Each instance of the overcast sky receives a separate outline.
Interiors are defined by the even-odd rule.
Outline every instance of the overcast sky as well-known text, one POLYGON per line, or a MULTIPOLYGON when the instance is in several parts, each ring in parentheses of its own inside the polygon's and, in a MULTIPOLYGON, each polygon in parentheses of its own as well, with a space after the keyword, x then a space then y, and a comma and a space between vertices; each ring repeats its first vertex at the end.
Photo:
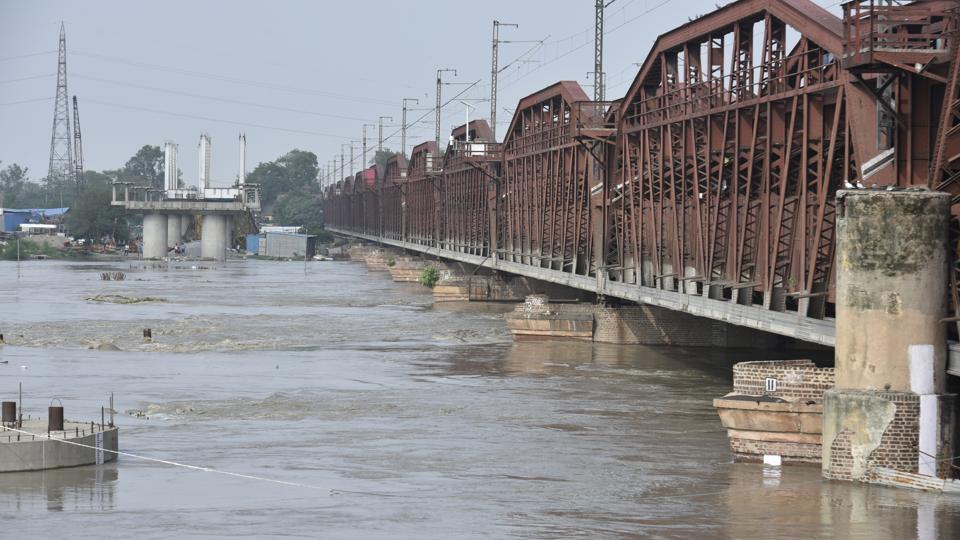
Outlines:
MULTIPOLYGON (((519 29, 502 28, 501 39, 546 42, 501 44, 500 66, 522 57, 501 73, 498 103, 499 136, 503 135, 518 99, 559 80, 577 80, 591 96, 594 0, 490 0, 472 3, 451 1, 232 1, 168 0, 152 3, 121 1, 0 1, 0 162, 26 165, 35 181, 47 174, 56 80, 59 22, 66 23, 69 94, 78 96, 86 169, 119 168, 140 146, 171 140, 180 145, 180 167, 188 184, 196 185, 197 142, 201 131, 212 135, 214 185, 229 185, 238 174, 237 135, 244 130, 248 143, 248 169, 297 148, 316 152, 322 169, 352 139, 359 145, 363 123, 376 124, 379 116, 393 116, 384 129, 385 136, 398 132, 403 97, 420 98, 420 109, 408 113, 409 124, 426 113, 425 119, 409 128, 407 147, 433 138, 436 69, 456 68, 459 76, 444 75, 450 83, 480 83, 443 86, 444 100, 466 89, 463 99, 489 99, 491 25, 494 19, 519 24, 519 29)), ((624 93, 657 35, 713 9, 719 0, 616 0, 606 11, 605 66, 610 100, 624 93)), ((443 109, 442 136, 464 121, 465 105, 455 101, 443 109)), ((489 117, 489 101, 475 101, 473 116, 489 117)), ((376 127, 368 129, 369 147, 377 146, 376 127)), ((399 150, 399 133, 384 144, 399 150)), ((837 9, 834 1, 816 0, 820 4, 837 9)))

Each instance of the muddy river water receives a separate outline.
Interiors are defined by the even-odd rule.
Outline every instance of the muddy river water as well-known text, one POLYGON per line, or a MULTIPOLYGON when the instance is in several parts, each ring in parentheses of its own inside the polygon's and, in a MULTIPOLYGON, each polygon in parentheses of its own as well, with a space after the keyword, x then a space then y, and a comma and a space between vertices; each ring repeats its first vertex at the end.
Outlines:
POLYGON ((711 400, 730 390, 732 364, 741 360, 803 356, 796 352, 666 348, 551 342, 513 343, 502 319, 503 304, 434 305, 426 290, 348 262, 296 263, 233 261, 215 268, 134 266, 130 263, 29 262, 0 264, 0 330, 8 340, 0 352, 0 397, 11 400, 23 382, 25 414, 44 414, 52 398, 62 399, 68 419, 97 420, 111 391, 116 395, 121 451, 258 478, 236 477, 125 457, 105 466, 0 475, 0 537, 185 538, 189 537, 380 538, 956 538, 960 533, 960 497, 823 481, 816 466, 776 468, 734 463, 711 400), (101 281, 101 271, 125 271, 124 281, 101 281), (142 329, 151 328, 154 341, 145 344, 142 329))

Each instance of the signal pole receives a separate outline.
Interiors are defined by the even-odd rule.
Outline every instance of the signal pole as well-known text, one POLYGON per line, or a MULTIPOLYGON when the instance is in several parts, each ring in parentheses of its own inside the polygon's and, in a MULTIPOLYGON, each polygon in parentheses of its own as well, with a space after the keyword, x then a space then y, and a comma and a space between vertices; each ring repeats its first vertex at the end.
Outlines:
POLYGON ((407 116, 407 105, 408 101, 412 101, 419 105, 419 100, 416 98, 403 98, 402 103, 402 123, 401 138, 402 154, 406 157, 406 132, 407 124, 406 120, 407 116))
POLYGON ((496 142, 496 117, 497 105, 498 61, 499 29, 501 26, 518 28, 518 24, 504 23, 494 19, 493 24, 492 53, 491 82, 491 101, 490 124, 493 136, 493 141, 496 142))
POLYGON ((451 72, 457 77, 457 73, 456 69, 445 68, 437 69, 436 90, 436 110, 435 133, 435 140, 438 153, 440 148, 441 120, 441 114, 442 102, 441 97, 442 77, 442 73, 447 72, 451 72))

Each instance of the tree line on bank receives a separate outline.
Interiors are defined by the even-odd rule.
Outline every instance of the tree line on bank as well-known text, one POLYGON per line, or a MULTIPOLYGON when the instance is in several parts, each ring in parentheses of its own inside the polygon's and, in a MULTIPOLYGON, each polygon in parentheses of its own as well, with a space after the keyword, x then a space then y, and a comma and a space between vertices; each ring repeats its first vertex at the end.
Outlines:
MULTIPOLYGON (((96 241, 105 237, 124 243, 130 236, 130 221, 122 208, 111 206, 112 182, 123 181, 162 190, 164 183, 164 156, 160 146, 145 145, 119 169, 83 172, 83 181, 79 187, 71 180, 44 178, 34 181, 30 179, 28 168, 12 163, 3 168, 0 162, 0 208, 35 208, 70 207, 65 224, 71 236, 96 241)), ((320 201, 319 169, 316 155, 312 152, 295 149, 272 161, 259 163, 247 176, 246 182, 261 185, 262 214, 272 216, 272 223, 302 226, 311 234, 323 234, 323 218, 320 201)), ((376 152, 370 163, 383 164, 396 153, 386 150, 376 152)), ((178 171, 178 182, 182 188, 181 171, 178 171)))

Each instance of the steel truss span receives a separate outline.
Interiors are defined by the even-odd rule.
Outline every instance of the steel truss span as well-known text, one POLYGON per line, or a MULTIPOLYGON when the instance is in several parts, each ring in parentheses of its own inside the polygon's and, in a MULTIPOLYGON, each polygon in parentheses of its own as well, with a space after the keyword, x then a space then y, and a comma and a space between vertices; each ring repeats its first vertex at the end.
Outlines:
MULTIPOLYGON (((415 146, 409 163, 398 157, 363 182, 347 180, 329 188, 324 197, 325 218, 330 227, 429 251, 480 256, 486 265, 531 269, 614 297, 667 297, 682 310, 687 297, 714 303, 717 313, 753 313, 751 321, 780 320, 773 312, 830 324, 834 308, 836 195, 839 189, 933 188, 955 194, 954 216, 960 216, 960 47, 956 47, 960 1, 924 1, 903 5, 857 0, 844 3, 842 19, 807 0, 739 0, 659 36, 625 96, 613 102, 591 102, 576 82, 562 81, 521 99, 502 143, 497 143, 482 119, 456 129, 442 154, 432 141, 415 146)), ((953 246, 960 237, 960 220, 954 219, 953 246)), ((952 302, 958 302, 956 267, 952 302)))

